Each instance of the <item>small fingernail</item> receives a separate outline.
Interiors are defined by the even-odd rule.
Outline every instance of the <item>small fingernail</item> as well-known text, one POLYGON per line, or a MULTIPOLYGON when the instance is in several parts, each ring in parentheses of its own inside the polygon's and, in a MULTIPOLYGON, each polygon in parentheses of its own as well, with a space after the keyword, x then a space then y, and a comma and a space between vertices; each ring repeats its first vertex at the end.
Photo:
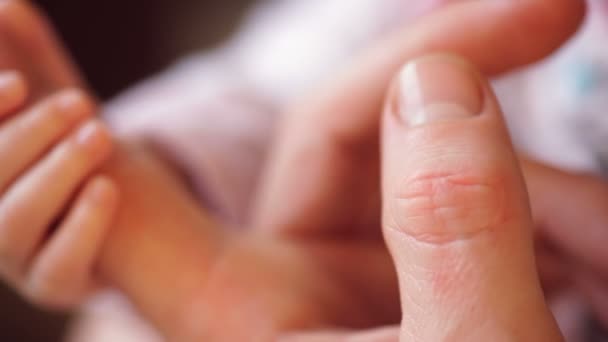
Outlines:
POLYGON ((83 102, 83 98, 81 93, 77 91, 73 90, 69 90, 61 93, 59 95, 56 102, 59 108, 63 110, 69 110, 79 105, 83 102))
POLYGON ((90 193, 90 199, 96 203, 104 203, 108 201, 111 197, 111 193, 114 186, 114 184, 111 179, 106 176, 97 176, 94 180, 91 186, 90 193))
POLYGON ((100 148, 103 143, 103 139, 102 128, 100 123, 96 121, 90 121, 83 126, 79 129, 76 135, 76 140, 77 144, 87 147, 89 150, 94 151, 100 148))
POLYGON ((90 105, 85 94, 78 90, 68 90, 63 92, 58 96, 56 101, 57 107, 61 114, 73 119, 76 120, 88 115, 92 112, 90 105))
POLYGON ((478 75, 462 61, 455 57, 443 56, 432 56, 423 58, 406 65, 399 76, 397 88, 393 95, 395 103, 393 107, 395 114, 399 116, 403 122, 411 126, 423 125, 429 122, 442 121, 467 118, 480 114, 483 102, 483 89, 478 75))
POLYGON ((24 80, 18 72, 14 71, 4 72, 0 73, 0 91, 3 93, 8 93, 15 96, 25 94, 26 90, 26 86, 24 80))
POLYGON ((5 87, 9 87, 20 81, 20 77, 18 73, 14 71, 8 71, 6 72, 1 72, 0 75, 0 87, 4 88, 5 87))

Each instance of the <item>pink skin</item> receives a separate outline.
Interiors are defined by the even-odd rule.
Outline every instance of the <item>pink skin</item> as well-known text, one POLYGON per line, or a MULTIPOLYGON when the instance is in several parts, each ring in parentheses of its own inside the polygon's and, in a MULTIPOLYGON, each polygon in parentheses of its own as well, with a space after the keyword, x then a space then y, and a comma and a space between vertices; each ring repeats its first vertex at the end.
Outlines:
MULTIPOLYGON (((196 293, 198 282, 204 280, 208 268, 209 254, 214 254, 213 245, 218 241, 215 236, 196 233, 214 225, 199 209, 176 180, 168 167, 147 152, 136 149, 126 149, 121 146, 108 171, 119 183, 127 205, 121 208, 116 232, 111 235, 101 259, 101 269, 108 278, 132 296, 141 309, 160 327, 169 332, 183 333, 193 326, 184 325, 185 317, 192 317, 179 305, 191 302, 196 293), (140 266, 150 264, 166 266, 159 269, 185 271, 172 274, 170 278, 183 290, 168 294, 163 285, 168 275, 152 272, 140 266), (168 202, 178 204, 172 210, 174 217, 163 214, 168 202), (180 229, 175 229, 175 222, 179 222, 180 229), (189 280, 186 275, 194 275, 189 280), (163 250, 168 244, 172 247, 163 250)), ((321 273, 316 279, 315 264, 305 248, 290 245, 276 246, 270 242, 236 247, 229 253, 220 269, 210 287, 211 299, 218 301, 217 308, 228 308, 221 303, 225 298, 222 283, 227 281, 235 286, 233 290, 244 298, 257 298, 262 293, 278 293, 282 290, 292 293, 298 286, 310 285, 314 287, 323 282, 308 284, 298 279, 302 277, 319 280, 333 278, 321 273), (255 260, 272 271, 276 264, 265 254, 275 249, 279 251, 287 249, 285 260, 299 259, 308 260, 302 264, 295 262, 289 265, 301 265, 303 270, 291 269, 295 271, 295 283, 263 283, 255 287, 241 288, 237 284, 249 284, 247 276, 248 265, 255 260), (313 273, 304 272, 312 267, 313 273)), ((307 303, 314 303, 309 296, 301 296, 303 306, 298 306, 298 299, 290 309, 296 311, 310 307, 307 303)), ((274 304, 271 299, 269 311, 276 313, 278 317, 286 317, 281 311, 281 300, 274 304)), ((498 66, 480 63, 486 69, 493 71, 503 70, 498 66)), ((340 248, 334 248, 332 252, 318 250, 312 255, 337 253, 340 248)), ((339 307, 331 300, 324 303, 331 308, 339 307)), ((304 286, 303 293, 310 294, 310 290, 304 286)), ((344 305, 342 309, 351 307, 352 302, 344 305)), ((319 317, 315 317, 311 321, 318 324, 319 317)), ((322 305, 315 309, 324 311, 322 305)), ((314 307, 308 314, 316 312, 314 307)), ((236 326, 241 322, 231 322, 236 326)), ((348 267, 336 267, 343 270, 348 267)), ((224 315, 218 315, 219 321, 224 315)))
POLYGON ((28 94, 23 77, 14 72, 0 74, 0 92, 3 102, 0 114, 0 162, 5 166, 0 173, 0 274, 32 301, 40 305, 58 308, 71 307, 87 296, 97 286, 89 276, 89 272, 98 256, 97 252, 107 231, 117 203, 117 191, 112 182, 103 177, 89 178, 89 174, 107 160, 111 151, 111 144, 108 132, 100 122, 91 118, 93 111, 90 101, 80 92, 72 90, 60 92, 41 101, 28 108, 24 104, 28 94), (55 235, 47 237, 48 222, 58 218, 55 235), (72 199, 73 194, 78 194, 71 209, 64 211, 63 203, 72 199))

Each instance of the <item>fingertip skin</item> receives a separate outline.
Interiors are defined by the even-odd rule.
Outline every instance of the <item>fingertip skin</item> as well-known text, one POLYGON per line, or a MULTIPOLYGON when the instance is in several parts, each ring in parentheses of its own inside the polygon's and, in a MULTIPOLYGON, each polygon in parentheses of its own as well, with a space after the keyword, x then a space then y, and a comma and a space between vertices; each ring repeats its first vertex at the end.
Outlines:
POLYGON ((73 308, 84 300, 97 284, 93 270, 106 237, 112 226, 118 203, 118 190, 114 182, 106 175, 97 175, 92 178, 72 204, 68 214, 44 245, 33 260, 24 287, 24 295, 35 304, 50 309, 60 310, 73 308))
POLYGON ((27 98, 28 94, 28 89, 26 81, 22 74, 16 71, 6 71, 4 72, 0 72, 0 118, 9 115, 14 111, 23 105, 27 98))
MULTIPOLYGON (((537 45, 537 49, 521 49, 522 54, 518 56, 516 52, 514 56, 519 60, 516 64, 523 65, 544 58, 562 45, 579 30, 586 16, 587 6, 586 0, 534 0, 525 2, 515 1, 505 1, 516 11, 513 15, 516 21, 509 29, 520 32, 505 37, 514 37, 522 41, 521 47, 525 47, 524 42, 531 46, 537 45)), ((501 0, 496 3, 503 3, 501 0)))
POLYGON ((74 135, 73 138, 74 143, 80 146, 87 158, 96 162, 102 162, 111 156, 113 145, 112 136, 107 126, 101 120, 94 119, 83 124, 74 135))
POLYGON ((62 88, 74 86, 85 86, 85 82, 81 78, 78 71, 54 30, 53 26, 42 10, 37 7, 33 1, 19 0, 2 0, 0 4, 0 34, 3 38, 1 48, 7 50, 0 68, 16 68, 23 72, 30 86, 29 100, 37 101, 62 88))
POLYGON ((103 208, 109 212, 113 212, 117 205, 119 201, 120 196, 120 192, 118 187, 116 183, 110 178, 108 176, 100 175, 94 179, 90 189, 87 197, 92 204, 103 208))
POLYGON ((29 47, 36 47, 48 43, 46 40, 53 32, 48 20, 41 10, 30 1, 24 0, 2 0, 0 3, 0 33, 11 39, 14 39, 24 46, 29 47))

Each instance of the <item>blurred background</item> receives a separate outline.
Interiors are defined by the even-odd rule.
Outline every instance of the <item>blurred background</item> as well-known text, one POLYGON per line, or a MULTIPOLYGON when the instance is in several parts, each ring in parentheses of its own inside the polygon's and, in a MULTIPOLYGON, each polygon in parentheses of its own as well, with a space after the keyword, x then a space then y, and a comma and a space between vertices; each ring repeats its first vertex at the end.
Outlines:
MULTIPOLYGON (((136 82, 165 68, 178 58, 189 53, 212 47, 227 37, 237 26, 242 15, 254 0, 97 0, 39 0, 34 2, 44 9, 64 40, 76 61, 87 76, 90 84, 101 98, 107 99, 136 82)), ((23 342, 60 341, 68 317, 38 311, 25 304, 9 290, 0 285, 0 341, 23 342)))

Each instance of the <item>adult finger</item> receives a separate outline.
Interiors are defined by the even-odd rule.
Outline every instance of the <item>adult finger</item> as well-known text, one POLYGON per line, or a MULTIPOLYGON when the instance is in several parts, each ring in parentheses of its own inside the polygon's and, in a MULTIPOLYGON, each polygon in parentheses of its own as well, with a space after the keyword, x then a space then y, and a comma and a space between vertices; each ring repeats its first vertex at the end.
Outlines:
POLYGON ((608 183, 603 179, 590 175, 574 174, 559 170, 531 161, 526 161, 522 164, 530 195, 534 217, 539 226, 540 232, 554 244, 562 252, 598 272, 604 275, 608 275, 608 251, 605 247, 608 236, 608 183))
POLYGON ((463 60, 444 55, 436 55, 414 60, 403 69, 391 93, 383 120, 382 157, 383 231, 398 271, 403 315, 401 331, 401 340, 438 341, 452 340, 473 341, 508 340, 555 341, 562 339, 556 324, 546 304, 537 274, 533 246, 533 225, 522 175, 499 108, 490 88, 475 69, 463 60))
POLYGON ((584 1, 562 0, 530 0, 526 1, 469 1, 454 3, 397 32, 360 59, 342 75, 311 97, 295 104, 293 112, 287 116, 266 174, 254 214, 254 220, 260 229, 298 233, 348 227, 377 226, 379 207, 377 178, 378 174, 378 157, 377 148, 379 109, 390 80, 404 61, 423 54, 439 51, 448 51, 464 56, 480 67, 485 74, 494 75, 531 63, 548 55, 558 47, 578 28, 584 13, 584 1))

